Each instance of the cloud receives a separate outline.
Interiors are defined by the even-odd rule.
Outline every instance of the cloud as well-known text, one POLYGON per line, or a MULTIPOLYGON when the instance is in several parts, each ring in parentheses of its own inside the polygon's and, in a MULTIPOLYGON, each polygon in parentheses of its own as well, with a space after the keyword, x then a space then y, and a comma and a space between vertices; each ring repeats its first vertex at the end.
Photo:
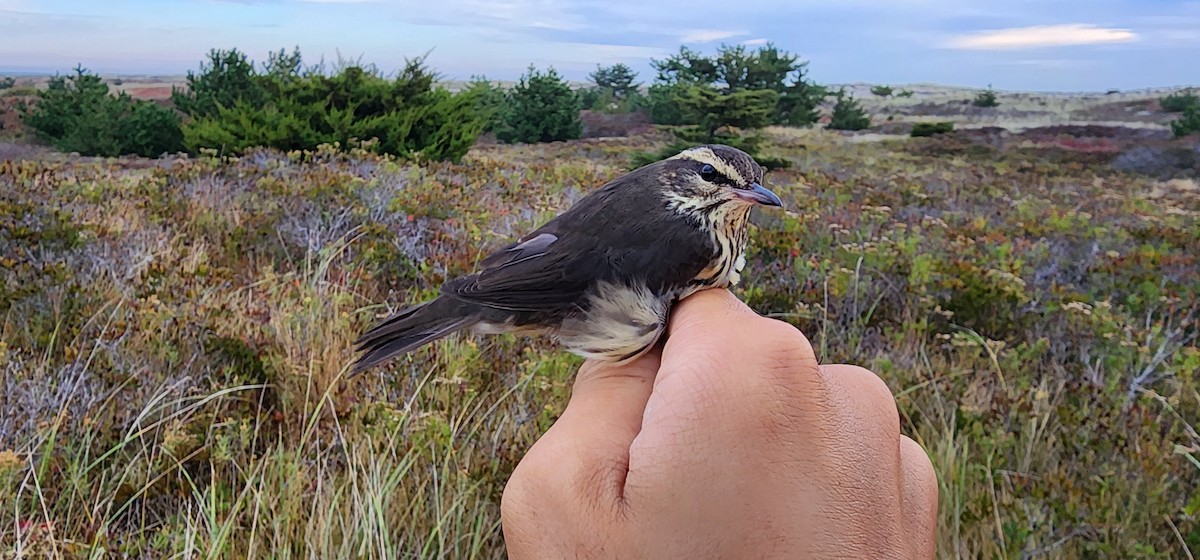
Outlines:
POLYGON ((682 43, 705 43, 732 38, 737 36, 744 35, 744 32, 716 30, 707 30, 702 29, 698 30, 691 30, 682 35, 680 39, 682 43))
POLYGON ((763 38, 756 38, 748 40, 742 42, 743 45, 752 46, 757 46, 766 45, 769 41, 769 39, 763 38))
POLYGON ((1084 45, 1122 43, 1137 40, 1139 35, 1127 29, 1108 28, 1087 24, 1065 24, 1063 25, 1046 25, 983 31, 954 37, 947 44, 953 48, 973 50, 1007 50, 1084 45))

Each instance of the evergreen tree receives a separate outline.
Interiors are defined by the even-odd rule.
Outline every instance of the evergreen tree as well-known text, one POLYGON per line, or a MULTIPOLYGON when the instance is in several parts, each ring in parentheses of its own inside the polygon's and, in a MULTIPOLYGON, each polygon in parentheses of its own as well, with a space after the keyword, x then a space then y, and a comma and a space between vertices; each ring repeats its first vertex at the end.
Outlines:
POLYGON ((261 106, 267 100, 267 94, 253 64, 246 54, 236 49, 225 50, 213 49, 208 54, 208 61, 201 63, 199 73, 189 71, 186 78, 186 87, 181 90, 173 87, 172 100, 176 108, 193 117, 214 117, 222 107, 231 107, 239 100, 249 104, 261 106))
POLYGON ((503 125, 497 132, 497 139, 507 143, 521 142, 527 143, 560 141, 579 138, 582 134, 579 97, 553 68, 543 73, 531 65, 526 74, 522 75, 518 83, 509 93, 509 109, 506 113, 503 125))
POLYGON ((184 125, 184 142, 190 150, 211 148, 238 153, 259 146, 288 150, 311 150, 322 144, 355 145, 370 141, 375 150, 402 157, 438 160, 457 160, 467 152, 484 126, 473 95, 455 94, 436 86, 437 77, 420 58, 408 60, 394 78, 385 78, 376 68, 356 62, 340 62, 331 73, 320 66, 304 69, 298 50, 290 54, 282 50, 271 55, 260 74, 242 54, 213 51, 198 75, 190 75, 188 89, 176 94, 191 109, 193 118, 184 125))
POLYGON ((473 76, 462 94, 470 97, 473 101, 477 114, 483 123, 483 132, 493 132, 505 122, 508 103, 505 91, 484 76, 473 76))
POLYGON ((24 122, 42 138, 59 150, 85 155, 110 157, 129 154, 153 157, 182 149, 179 117, 171 110, 146 101, 135 100, 123 92, 115 96, 110 94, 109 87, 101 77, 78 66, 73 75, 53 77, 45 89, 40 91, 33 106, 22 105, 20 109, 24 122))
POLYGON ((851 95, 847 95, 844 89, 836 94, 837 101, 834 107, 830 122, 826 128, 833 130, 846 130, 853 131, 862 130, 870 126, 870 118, 859 102, 851 95))
POLYGON ((777 101, 777 94, 770 90, 743 90, 727 93, 723 93, 705 85, 680 86, 680 92, 676 98, 676 103, 685 120, 697 124, 672 127, 673 142, 658 152, 634 154, 633 163, 635 167, 674 155, 684 149, 701 144, 717 143, 734 146, 752 155, 765 167, 770 169, 788 166, 785 160, 765 156, 759 153, 763 139, 757 130, 769 124, 773 115, 777 101))
POLYGON ((798 57, 769 43, 751 52, 745 45, 732 46, 722 45, 715 56, 708 57, 684 46, 678 52, 662 60, 652 60, 651 64, 658 73, 656 83, 651 87, 649 104, 652 119, 659 124, 695 124, 684 122, 685 118, 675 105, 688 87, 694 85, 707 86, 725 94, 743 90, 774 91, 777 95, 771 123, 803 126, 815 122, 818 116, 817 107, 828 94, 825 89, 806 80, 807 62, 800 62, 798 57))
POLYGON ((606 67, 598 65, 596 70, 589 75, 590 81, 602 92, 610 92, 613 98, 624 99, 636 95, 641 84, 635 83, 637 75, 630 67, 624 64, 620 63, 606 67))
POLYGON ((981 92, 974 98, 973 103, 974 106, 984 108, 988 108, 997 107, 999 104, 997 95, 990 85, 987 89, 981 92))

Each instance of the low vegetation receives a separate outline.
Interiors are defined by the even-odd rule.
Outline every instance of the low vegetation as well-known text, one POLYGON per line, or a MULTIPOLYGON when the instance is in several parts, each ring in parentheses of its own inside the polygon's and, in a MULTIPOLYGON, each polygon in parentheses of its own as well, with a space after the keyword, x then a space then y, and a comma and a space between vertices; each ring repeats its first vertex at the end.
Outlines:
POLYGON ((913 137, 926 137, 953 132, 955 127, 953 122, 943 122, 923 122, 914 124, 913 128, 910 134, 913 137))
POLYGON ((1160 106, 1165 111, 1175 113, 1183 113, 1191 109, 1200 108, 1200 97, 1192 90, 1188 89, 1167 95, 1160 100, 1160 106))
MULTIPOLYGON (((0 554, 7 556, 129 556, 502 558, 498 505, 504 482, 517 461, 564 407, 577 360, 540 338, 455 336, 355 380, 344 379, 355 336, 392 306, 429 296, 446 277, 471 271, 482 247, 498 247, 622 171, 633 150, 653 151, 651 136, 609 141, 475 148, 458 163, 411 163, 359 149, 303 151, 248 150, 241 155, 138 162, 29 160, 0 163, 0 385, 7 411, 0 424, 0 554)), ((821 131, 779 131, 768 134, 761 150, 792 163, 766 178, 789 210, 758 213, 741 297, 763 314, 794 323, 811 337, 822 361, 860 363, 879 373, 896 394, 905 430, 928 450, 941 484, 939 556, 973 558, 1176 558, 1200 547, 1200 457, 1197 329, 1200 289, 1200 196, 1193 181, 1161 182, 1021 148, 952 153, 949 135, 890 143, 854 143, 821 131)))
POLYGON ((1200 133, 1200 104, 1187 108, 1183 113, 1179 119, 1171 122, 1171 128, 1175 137, 1183 137, 1198 133, 1200 133))

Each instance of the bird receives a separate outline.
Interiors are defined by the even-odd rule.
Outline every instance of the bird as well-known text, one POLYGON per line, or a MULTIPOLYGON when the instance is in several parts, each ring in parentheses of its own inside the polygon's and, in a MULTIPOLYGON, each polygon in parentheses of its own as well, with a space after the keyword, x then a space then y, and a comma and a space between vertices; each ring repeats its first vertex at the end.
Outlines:
POLYGON ((355 343, 358 356, 351 369, 351 376, 461 330, 484 335, 506 333, 552 336, 568 351, 586 359, 621 364, 645 354, 663 337, 672 305, 700 290, 736 286, 745 267, 749 214, 754 206, 783 207, 780 197, 762 185, 765 170, 745 151, 727 145, 708 144, 690 147, 671 156, 636 169, 599 187, 541 226, 481 259, 476 272, 446 280, 434 299, 406 307, 370 328, 355 343))

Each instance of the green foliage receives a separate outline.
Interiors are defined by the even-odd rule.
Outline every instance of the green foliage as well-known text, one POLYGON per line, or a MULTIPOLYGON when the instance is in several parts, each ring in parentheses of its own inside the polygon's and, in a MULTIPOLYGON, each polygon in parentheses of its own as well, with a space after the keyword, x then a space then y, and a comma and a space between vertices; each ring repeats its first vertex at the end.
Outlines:
POLYGON ((194 118, 216 117, 222 108, 232 108, 239 100, 251 106, 263 106, 267 100, 267 94, 252 61, 246 55, 235 48, 228 50, 213 49, 208 54, 208 62, 202 62, 198 73, 189 71, 186 78, 186 89, 173 88, 172 101, 178 109, 194 118))
POLYGON ((927 137, 952 132, 954 129, 954 122, 921 122, 914 125, 910 135, 913 137, 927 137))
POLYGON ((1171 94, 1164 97, 1160 100, 1160 105, 1163 111, 1175 113, 1183 113, 1189 109, 1200 106, 1200 97, 1194 91, 1189 89, 1171 94))
POLYGON ((771 91, 776 94, 775 107, 769 123, 801 126, 811 124, 817 120, 817 108, 827 94, 825 89, 806 80, 807 62, 799 62, 799 57, 769 43, 753 51, 742 45, 722 45, 714 56, 705 56, 683 45, 678 52, 662 60, 651 60, 657 74, 656 83, 650 87, 648 103, 652 120, 659 125, 699 124, 687 121, 686 114, 672 106, 692 86, 704 86, 723 93, 742 91, 771 91))
POLYGON ((769 168, 785 167, 787 162, 781 159, 764 157, 759 152, 763 138, 755 130, 770 124, 777 102, 778 94, 770 90, 741 90, 724 93, 706 85, 675 86, 674 105, 679 109, 683 121, 695 124, 670 127, 674 140, 657 152, 635 154, 631 163, 636 167, 671 156, 686 148, 700 144, 713 143, 727 144, 743 150, 757 158, 759 163, 769 168))
POLYGON ((9 76, 7 77, 0 78, 0 90, 6 90, 14 87, 16 82, 14 77, 9 76))
POLYGON ((645 104, 645 98, 639 92, 635 91, 624 97, 618 96, 611 90, 598 87, 587 87, 577 91, 581 107, 588 110, 599 111, 609 113, 627 113, 642 109, 645 104))
POLYGON ((179 119, 173 111, 146 101, 134 100, 126 94, 110 95, 108 86, 101 77, 78 66, 73 75, 53 77, 46 89, 38 92, 34 105, 21 107, 24 123, 59 150, 85 155, 110 157, 129 154, 151 157, 182 150, 182 136, 179 119))
POLYGON ((599 91, 610 93, 612 97, 619 99, 627 98, 636 95, 641 84, 635 82, 637 75, 630 67, 621 63, 606 67, 598 65, 596 70, 590 74, 589 78, 599 91))
POLYGON ((910 98, 914 96, 915 92, 906 89, 896 94, 896 97, 901 98, 910 98))
POLYGON ((717 130, 723 127, 731 127, 743 129, 755 129, 765 127, 770 123, 779 94, 769 90, 739 90, 722 92, 707 86, 697 85, 686 88, 676 99, 686 119, 710 135, 715 134, 717 130))
POLYGON ((582 123, 580 117, 580 99, 564 79, 552 68, 545 72, 539 72, 532 64, 509 94, 509 108, 502 127, 497 131, 497 139, 507 143, 529 143, 561 141, 580 138, 582 132, 582 123))
POLYGON ((841 130, 854 131, 866 129, 870 126, 870 118, 863 107, 852 95, 847 95, 843 89, 836 94, 837 101, 833 109, 831 119, 826 128, 833 130, 841 130))
POLYGON ((998 98, 996 92, 989 86, 987 89, 981 92, 973 99, 972 104, 976 107, 987 108, 991 108, 999 106, 998 98))
POLYGON ((688 86, 684 84, 669 84, 657 83, 648 87, 646 105, 652 122, 661 125, 676 126, 686 124, 684 114, 677 102, 677 98, 688 86))
POLYGON ((797 79, 780 93, 773 123, 791 126, 806 126, 816 123, 820 116, 819 106, 829 94, 826 88, 801 79, 797 79))
POLYGON ((1200 132, 1200 103, 1185 109, 1181 117, 1170 124, 1174 137, 1183 137, 1200 132))
POLYGON ((435 86, 436 76, 425 65, 423 57, 409 61, 393 79, 385 78, 376 70, 356 62, 341 64, 332 74, 319 67, 304 69, 299 51, 272 53, 260 74, 242 53, 213 51, 198 75, 188 75, 189 90, 176 93, 176 101, 187 107, 193 119, 184 126, 184 142, 190 150, 213 149, 238 153, 257 147, 270 147, 285 150, 311 150, 325 143, 344 147, 361 146, 400 157, 455 161, 464 155, 492 115, 480 112, 480 98, 473 93, 455 95, 435 86))
POLYGON ((884 85, 877 85, 871 87, 871 94, 881 97, 889 97, 893 95, 894 91, 892 87, 884 85))
POLYGON ((503 89, 483 76, 473 76, 462 94, 472 99, 475 110, 482 123, 482 132, 493 132, 498 129, 505 120, 508 106, 507 94, 503 89))

